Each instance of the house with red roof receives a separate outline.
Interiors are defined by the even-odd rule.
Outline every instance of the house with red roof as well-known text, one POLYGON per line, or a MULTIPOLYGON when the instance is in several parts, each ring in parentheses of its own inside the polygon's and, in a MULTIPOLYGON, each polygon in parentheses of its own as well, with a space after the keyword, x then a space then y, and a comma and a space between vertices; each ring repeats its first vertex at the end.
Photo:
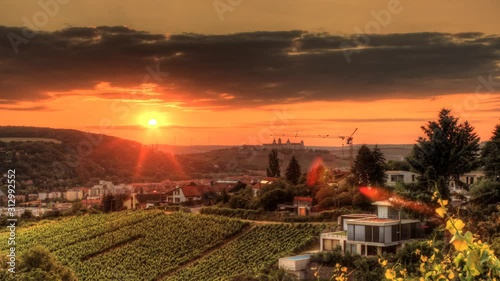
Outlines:
POLYGON ((183 185, 185 186, 178 187, 167 193, 166 199, 168 203, 184 203, 188 202, 193 203, 200 203, 205 202, 209 200, 215 199, 215 195, 216 193, 214 189, 209 186, 205 185, 183 185))
POLYGON ((305 216, 311 213, 312 202, 313 201, 312 197, 294 197, 294 201, 293 202, 294 208, 299 216, 305 216))

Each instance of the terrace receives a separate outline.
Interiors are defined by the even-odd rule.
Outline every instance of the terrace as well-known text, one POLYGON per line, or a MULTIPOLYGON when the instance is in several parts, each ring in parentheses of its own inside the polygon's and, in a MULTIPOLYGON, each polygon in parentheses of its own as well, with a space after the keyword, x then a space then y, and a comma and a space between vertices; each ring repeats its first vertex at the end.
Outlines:
POLYGON ((347 238, 347 231, 338 231, 334 232, 326 232, 321 234, 321 238, 330 239, 342 240, 347 238))

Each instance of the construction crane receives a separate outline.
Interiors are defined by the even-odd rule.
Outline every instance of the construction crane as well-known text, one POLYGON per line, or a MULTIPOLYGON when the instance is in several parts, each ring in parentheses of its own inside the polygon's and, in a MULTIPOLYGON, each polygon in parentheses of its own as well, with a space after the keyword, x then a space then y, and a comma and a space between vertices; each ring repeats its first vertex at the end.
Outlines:
MULTIPOLYGON (((287 133, 279 134, 271 134, 271 136, 276 137, 290 137, 311 138, 337 138, 343 140, 345 140, 347 145, 349 145, 349 158, 352 165, 353 159, 353 136, 356 132, 358 129, 357 127, 352 133, 352 134, 348 136, 340 135, 325 135, 317 134, 319 135, 309 134, 300 134, 297 132, 294 134, 285 134, 287 133)), ((342 144, 342 158, 343 156, 343 148, 344 144, 342 144)))
MULTIPOLYGON (((347 137, 348 136, 339 136, 342 140, 346 139, 346 144, 349 145, 349 152, 351 165, 352 167, 353 161, 353 136, 356 132, 359 129, 357 128, 356 128, 351 135, 347 137)), ((343 148, 343 145, 342 146, 343 148)), ((342 150, 343 152, 343 149, 342 150)))

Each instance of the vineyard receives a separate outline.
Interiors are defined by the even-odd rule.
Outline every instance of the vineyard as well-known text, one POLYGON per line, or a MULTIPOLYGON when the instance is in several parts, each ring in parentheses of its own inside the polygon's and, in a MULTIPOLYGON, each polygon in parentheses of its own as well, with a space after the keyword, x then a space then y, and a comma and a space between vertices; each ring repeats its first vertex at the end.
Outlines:
MULTIPOLYGON (((88 280, 203 280, 224 279, 239 273, 255 273, 276 262, 278 258, 307 246, 318 234, 321 227, 317 225, 305 224, 278 224, 255 226, 250 226, 248 222, 218 216, 196 215, 180 212, 169 214, 153 211, 128 211, 116 213, 73 217, 57 221, 44 222, 27 228, 17 230, 16 245, 18 253, 26 250, 35 245, 42 245, 55 254, 61 263, 70 267, 81 281, 88 280)), ((7 243, 1 243, 0 252, 7 253, 7 243)), ((1 233, 0 238, 6 242, 8 233, 1 233)))
POLYGON ((211 254, 203 258, 196 264, 181 270, 174 275, 166 278, 165 281, 198 280, 226 280, 233 276, 246 273, 251 274, 256 274, 278 260, 278 258, 291 254, 298 250, 307 246, 313 239, 319 235, 320 227, 315 225, 307 224, 290 225, 284 224, 272 224, 255 227, 255 229, 239 239, 232 242, 211 254))

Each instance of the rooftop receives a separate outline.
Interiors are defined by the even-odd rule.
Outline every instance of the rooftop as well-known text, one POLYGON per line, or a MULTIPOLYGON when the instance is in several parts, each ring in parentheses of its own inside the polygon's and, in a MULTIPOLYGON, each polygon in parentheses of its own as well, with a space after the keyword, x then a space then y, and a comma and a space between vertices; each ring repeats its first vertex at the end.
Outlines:
POLYGON ((402 219, 402 220, 386 218, 370 217, 366 217, 368 218, 355 219, 351 219, 347 220, 347 224, 396 224, 400 222, 403 224, 415 222, 419 222, 418 220, 406 219, 402 219))

